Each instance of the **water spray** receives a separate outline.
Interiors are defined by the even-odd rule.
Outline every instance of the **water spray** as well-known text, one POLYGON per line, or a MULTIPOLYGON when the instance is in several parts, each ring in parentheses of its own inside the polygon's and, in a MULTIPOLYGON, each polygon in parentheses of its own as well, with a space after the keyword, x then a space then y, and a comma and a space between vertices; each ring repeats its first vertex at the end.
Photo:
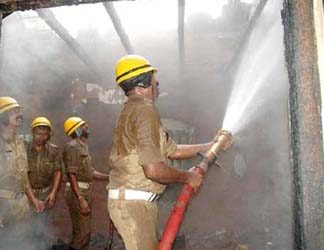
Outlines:
MULTIPOLYGON (((176 237, 181 225, 185 212, 194 193, 194 189, 188 184, 186 184, 179 195, 169 218, 161 239, 159 247, 159 250, 171 250, 176 237)), ((233 141, 231 132, 227 130, 219 130, 213 140, 214 142, 212 146, 204 156, 203 154, 203 159, 197 167, 193 170, 202 175, 203 175, 207 172, 209 168, 214 162, 220 153, 222 151, 227 149, 231 146, 233 141)))

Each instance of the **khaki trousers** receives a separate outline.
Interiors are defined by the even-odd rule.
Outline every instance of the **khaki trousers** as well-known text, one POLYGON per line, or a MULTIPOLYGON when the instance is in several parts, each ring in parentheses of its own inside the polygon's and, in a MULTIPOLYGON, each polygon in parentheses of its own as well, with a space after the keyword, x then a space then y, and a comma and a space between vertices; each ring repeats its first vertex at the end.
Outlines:
POLYGON ((158 234, 157 230, 158 214, 158 210, 156 202, 141 201, 119 200, 108 199, 108 205, 107 205, 109 214, 115 226, 122 238, 125 244, 126 250, 156 250, 158 247, 158 234))
MULTIPOLYGON (((81 212, 78 199, 75 195, 70 187, 66 187, 65 192, 65 197, 67 204, 72 223, 72 239, 71 248, 79 250, 88 250, 91 237, 91 214, 87 216, 82 215, 81 212)), ((79 189, 81 190, 81 194, 86 200, 91 208, 91 191, 89 190, 79 189)))

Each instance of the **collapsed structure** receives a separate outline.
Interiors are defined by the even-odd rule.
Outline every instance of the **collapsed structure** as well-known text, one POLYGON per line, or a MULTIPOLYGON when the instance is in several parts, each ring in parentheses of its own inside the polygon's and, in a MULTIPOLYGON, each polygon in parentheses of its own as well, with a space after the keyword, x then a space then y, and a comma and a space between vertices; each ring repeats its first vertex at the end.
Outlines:
MULTIPOLYGON (((239 71, 245 72, 250 69, 244 67, 247 58, 244 54, 250 43, 262 44, 266 42, 260 38, 268 35, 268 28, 277 27, 280 32, 274 47, 261 47, 270 54, 274 51, 281 55, 277 68, 265 77, 267 82, 279 81, 289 89, 289 94, 283 93, 276 95, 270 103, 260 108, 268 111, 267 115, 259 117, 249 124, 249 128, 238 135, 242 142, 222 160, 222 164, 229 172, 218 170, 212 171, 202 192, 192 203, 178 240, 178 249, 194 248, 201 244, 207 249, 223 248, 234 249, 238 246, 246 246, 256 250, 265 247, 276 249, 323 249, 322 214, 323 146, 321 116, 321 101, 318 44, 322 39, 315 33, 316 13, 324 8, 317 1, 287 0, 282 1, 266 0, 255 1, 243 33, 232 48, 221 47, 218 51, 196 45, 204 39, 209 44, 225 44, 226 41, 219 42, 211 33, 216 27, 201 19, 198 29, 186 27, 184 22, 186 2, 178 0, 178 13, 177 46, 170 51, 176 51, 175 59, 169 61, 152 50, 147 49, 164 67, 171 76, 165 78, 167 94, 161 100, 161 108, 171 131, 183 144, 193 139, 194 129, 204 131, 194 136, 196 140, 209 137, 220 127, 231 88, 239 71), (232 51, 228 57, 224 56, 227 67, 219 69, 212 66, 223 62, 211 61, 222 51, 232 51), (179 99, 186 99, 190 105, 178 104, 179 99), (174 63, 180 63, 176 72, 172 72, 174 63), (195 55, 198 46, 204 56, 195 55), (214 100, 213 109, 207 100, 214 100), (275 74, 283 77, 274 79, 275 74), (289 97, 289 111, 286 102, 289 97), (198 31, 201 37, 194 36, 198 31), (207 211, 200 215, 199 210, 207 211), (252 136, 251 130, 256 131, 252 136), (244 147, 249 144, 250 149, 244 147)), ((109 144, 119 104, 123 102, 119 94, 109 84, 105 86, 107 69, 97 62, 89 51, 62 26, 49 9, 43 8, 84 3, 105 2, 104 7, 112 22, 122 46, 118 53, 132 53, 140 48, 126 32, 112 3, 108 1, 9 1, 0 2, 3 23, 10 18, 15 11, 34 9, 55 33, 48 36, 49 41, 70 49, 68 63, 73 68, 83 67, 84 74, 76 75, 71 71, 66 73, 64 67, 55 65, 55 56, 49 64, 41 55, 31 54, 40 68, 33 71, 30 78, 19 70, 18 65, 9 65, 11 56, 10 38, 16 32, 2 26, 1 93, 10 92, 19 96, 12 83, 20 81, 20 74, 29 80, 22 101, 33 104, 26 110, 30 118, 41 111, 58 118, 54 125, 59 143, 66 139, 60 133, 63 119, 71 112, 79 112, 94 122, 94 134, 103 130, 104 135, 93 143, 99 164, 103 163, 109 144), (67 99, 72 92, 73 108, 63 114, 62 110, 68 107, 67 99), (56 77, 52 84, 48 91, 42 84, 50 77, 56 77), (97 117, 109 117, 105 122, 97 117), (63 40, 64 44, 56 40, 57 36, 63 40), (82 67, 74 61, 81 61, 82 67), (30 96, 40 96, 34 100, 30 96), (47 75, 40 76, 45 70, 47 75)), ((161 216, 162 229, 176 196, 175 187, 160 201, 164 211, 161 216)), ((35 44, 27 39, 23 49, 33 54, 35 44)), ((270 61, 265 58, 258 71, 266 71, 270 61)), ((103 211, 98 209, 94 218, 102 218, 103 211)), ((98 194, 98 199, 106 199, 104 194, 98 194)), ((178 163, 182 168, 191 163, 178 163)), ((99 225, 101 232, 106 230, 105 226, 99 225)), ((103 62, 112 64, 112 59, 103 62)), ((112 58, 118 57, 111 51, 112 58)), ((159 50, 164 45, 158 44, 159 50)), ((18 28, 25 29, 16 23, 18 28)), ((259 53, 256 48, 253 53, 259 53)))

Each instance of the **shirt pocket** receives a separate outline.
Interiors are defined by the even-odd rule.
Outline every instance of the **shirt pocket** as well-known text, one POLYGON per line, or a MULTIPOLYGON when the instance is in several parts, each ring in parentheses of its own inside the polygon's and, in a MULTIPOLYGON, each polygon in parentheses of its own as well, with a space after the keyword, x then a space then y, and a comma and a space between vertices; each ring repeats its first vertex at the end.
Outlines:
POLYGON ((24 169, 20 167, 19 167, 18 163, 18 159, 16 154, 11 150, 6 150, 5 153, 6 166, 7 170, 10 174, 14 175, 18 174, 18 176, 25 171, 24 170, 24 169))
POLYGON ((8 163, 9 163, 17 159, 13 151, 11 150, 6 150, 5 153, 5 158, 8 163))
POLYGON ((81 171, 85 173, 91 172, 90 171, 90 161, 91 159, 89 155, 85 153, 82 153, 81 156, 81 171))
POLYGON ((44 163, 44 174, 49 175, 47 176, 52 176, 53 174, 54 165, 54 161, 50 160, 45 160, 44 163))

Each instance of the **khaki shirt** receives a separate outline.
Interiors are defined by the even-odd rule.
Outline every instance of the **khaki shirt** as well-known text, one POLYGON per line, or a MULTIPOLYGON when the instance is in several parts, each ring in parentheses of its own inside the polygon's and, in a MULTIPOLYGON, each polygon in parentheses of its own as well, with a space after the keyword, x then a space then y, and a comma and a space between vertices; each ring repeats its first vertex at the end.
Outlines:
POLYGON ((46 188, 52 185, 54 180, 54 175, 56 171, 62 170, 62 165, 63 163, 62 156, 57 146, 51 143, 47 142, 45 146, 44 150, 37 152, 32 147, 32 142, 27 142, 26 144, 27 148, 27 152, 29 169, 28 173, 31 186, 36 189, 41 189, 46 188))
POLYGON ((78 139, 72 139, 65 147, 63 153, 63 158, 65 165, 66 169, 66 173, 74 173, 76 176, 78 181, 91 183, 92 181, 92 176, 94 169, 91 162, 91 157, 90 157, 87 144, 82 142, 78 139))
POLYGON ((110 157, 111 165, 111 169, 108 189, 116 188, 123 189, 123 188, 147 191, 157 193, 162 193, 166 186, 146 178, 144 173, 143 166, 152 163, 165 162, 168 156, 172 154, 176 151, 177 147, 175 143, 168 135, 161 123, 159 113, 151 100, 140 97, 130 97, 125 104, 121 113, 115 129, 115 136, 112 151, 110 157))
POLYGON ((28 170, 28 166, 27 155, 25 145, 22 137, 17 135, 12 138, 6 139, 0 136, 0 189, 17 192, 26 191, 28 183, 28 176, 27 174, 28 170))

